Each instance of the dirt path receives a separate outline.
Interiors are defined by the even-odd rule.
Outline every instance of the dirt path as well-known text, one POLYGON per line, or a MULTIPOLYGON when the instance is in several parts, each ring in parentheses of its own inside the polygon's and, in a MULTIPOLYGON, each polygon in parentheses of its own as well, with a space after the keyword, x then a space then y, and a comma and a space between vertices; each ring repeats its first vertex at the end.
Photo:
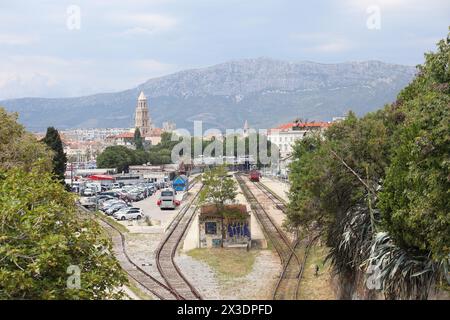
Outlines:
MULTIPOLYGON (((233 277, 229 275, 225 275, 205 262, 197 260, 186 254, 182 254, 177 257, 176 261, 182 271, 192 283, 195 283, 197 288, 205 299, 271 299, 272 291, 281 270, 279 259, 271 250, 258 250, 254 252, 256 257, 250 272, 244 276, 238 277, 233 277)), ((231 251, 229 255, 234 255, 231 251)))

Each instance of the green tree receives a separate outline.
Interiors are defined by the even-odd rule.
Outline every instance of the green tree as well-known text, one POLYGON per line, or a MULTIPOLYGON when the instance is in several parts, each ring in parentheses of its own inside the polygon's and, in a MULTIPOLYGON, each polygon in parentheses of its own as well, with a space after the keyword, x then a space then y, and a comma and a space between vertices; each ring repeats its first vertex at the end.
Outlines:
POLYGON ((24 127, 17 122, 17 114, 13 113, 7 113, 4 109, 0 107, 0 169, 22 168, 25 170, 31 170, 35 161, 40 161, 42 166, 51 171, 52 165, 52 161, 51 160, 53 152, 47 148, 45 144, 38 142, 36 138, 31 134, 25 131, 24 127))
POLYGON ((388 168, 387 173, 380 196, 380 206, 385 228, 398 244, 406 248, 414 248, 421 251, 425 254, 431 253, 436 260, 444 259, 450 255, 450 199, 449 195, 450 185, 450 125, 450 42, 448 38, 439 42, 437 52, 426 54, 426 63, 420 67, 420 73, 413 83, 400 94, 401 99, 396 107, 404 113, 404 120, 393 135, 396 144, 392 151, 392 162, 388 168))
POLYGON ((227 201, 231 202, 234 201, 237 195, 236 187, 236 181, 229 177, 225 166, 218 166, 208 171, 203 174, 202 179, 203 187, 200 193, 200 203, 210 203, 216 205, 219 211, 223 210, 224 205, 227 201))
POLYGON ((323 230, 330 249, 330 257, 334 269, 346 282, 343 287, 352 288, 358 283, 362 266, 376 264, 381 270, 380 278, 386 298, 415 299, 427 299, 431 287, 443 284, 450 268, 448 258, 450 251, 450 206, 448 192, 450 188, 450 129, 450 83, 450 54, 449 35, 445 40, 439 41, 437 52, 425 54, 426 62, 419 69, 417 77, 399 94, 396 102, 376 112, 370 113, 359 120, 352 112, 345 121, 332 125, 323 136, 309 137, 298 142, 295 146, 290 178, 291 184, 288 217, 289 224, 302 227, 319 226, 323 230))
POLYGON ((81 216, 76 206, 74 197, 66 191, 62 185, 54 180, 52 175, 41 168, 39 164, 35 164, 33 169, 28 172, 20 168, 14 168, 0 173, 0 299, 112 299, 121 298, 123 293, 117 290, 127 281, 112 251, 111 243, 94 220, 81 216), (69 276, 77 276, 76 271, 80 270, 79 287, 77 279, 69 276))
POLYGON ((63 145, 59 133, 54 127, 48 127, 46 134, 42 141, 44 143, 53 151, 53 172, 55 176, 60 182, 64 183, 64 177, 66 169, 67 158, 65 152, 64 154, 63 145))
POLYGON ((225 204, 228 202, 233 202, 237 195, 237 185, 235 180, 228 176, 227 170, 226 166, 218 166, 206 172, 202 175, 202 181, 203 187, 200 193, 199 199, 201 204, 212 204, 216 206, 217 212, 221 215, 222 233, 222 238, 226 237, 225 236, 224 220, 227 215, 225 208, 225 204))
POLYGON ((140 130, 139 128, 135 128, 134 137, 134 144, 136 148, 136 150, 144 150, 143 140, 141 134, 140 130))
POLYGON ((100 168, 116 168, 118 172, 123 172, 127 173, 130 165, 137 164, 136 159, 136 155, 135 151, 128 148, 124 146, 108 146, 97 158, 97 166, 100 168))

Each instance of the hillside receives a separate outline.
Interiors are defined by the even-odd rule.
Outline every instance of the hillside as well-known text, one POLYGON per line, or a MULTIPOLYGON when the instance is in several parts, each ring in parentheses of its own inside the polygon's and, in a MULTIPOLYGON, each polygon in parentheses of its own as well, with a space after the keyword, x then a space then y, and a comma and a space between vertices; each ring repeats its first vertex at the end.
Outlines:
POLYGON ((297 117, 310 120, 329 120, 334 116, 341 116, 352 108, 359 116, 381 107, 386 103, 393 101, 400 90, 410 82, 415 72, 415 67, 389 64, 377 61, 353 62, 334 64, 322 64, 311 62, 289 62, 261 58, 232 61, 205 68, 183 71, 163 77, 151 79, 135 88, 115 93, 104 93, 82 97, 49 99, 43 98, 25 98, 0 101, 0 105, 11 111, 19 112, 20 122, 33 131, 42 130, 51 125, 61 129, 87 127, 128 127, 132 125, 134 109, 139 92, 143 90, 149 100, 150 113, 155 123, 160 126, 163 121, 175 121, 178 128, 192 129, 192 121, 197 120, 204 120, 204 128, 241 128, 246 118, 252 127, 268 128, 285 121, 289 121, 297 117))

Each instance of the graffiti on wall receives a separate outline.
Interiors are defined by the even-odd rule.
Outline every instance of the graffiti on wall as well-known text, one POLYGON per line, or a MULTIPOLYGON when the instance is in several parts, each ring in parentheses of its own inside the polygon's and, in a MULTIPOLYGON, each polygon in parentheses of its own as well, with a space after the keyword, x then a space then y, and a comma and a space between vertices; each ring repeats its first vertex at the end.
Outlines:
POLYGON ((234 242, 241 242, 246 241, 250 239, 250 230, 248 222, 232 222, 228 224, 227 229, 227 237, 229 241, 234 242))

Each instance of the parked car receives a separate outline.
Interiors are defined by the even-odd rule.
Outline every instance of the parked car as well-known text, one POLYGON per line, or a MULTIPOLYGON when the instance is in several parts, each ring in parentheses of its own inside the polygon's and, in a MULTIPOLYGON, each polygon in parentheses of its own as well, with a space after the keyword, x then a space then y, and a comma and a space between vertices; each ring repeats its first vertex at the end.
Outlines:
POLYGON ((99 195, 105 195, 113 197, 117 197, 117 192, 111 190, 109 191, 105 191, 100 193, 99 195))
POLYGON ((125 201, 120 200, 116 199, 111 199, 113 200, 108 200, 102 203, 100 209, 100 210, 105 211, 114 205, 121 203, 125 204, 125 201))
POLYGON ((95 195, 95 190, 94 190, 90 188, 86 188, 85 190, 84 188, 83 195, 86 196, 91 196, 95 195))
POLYGON ((115 214, 114 212, 113 217, 117 220, 128 220, 135 219, 139 220, 143 218, 143 213, 142 209, 134 207, 127 207, 129 208, 125 208, 118 210, 115 214))
POLYGON ((117 203, 108 208, 105 212, 107 215, 111 215, 120 210, 121 209, 126 208, 129 206, 125 203, 117 203))
POLYGON ((104 202, 108 200, 114 199, 114 197, 107 195, 99 195, 95 198, 97 199, 97 203, 99 203, 99 204, 104 202))

